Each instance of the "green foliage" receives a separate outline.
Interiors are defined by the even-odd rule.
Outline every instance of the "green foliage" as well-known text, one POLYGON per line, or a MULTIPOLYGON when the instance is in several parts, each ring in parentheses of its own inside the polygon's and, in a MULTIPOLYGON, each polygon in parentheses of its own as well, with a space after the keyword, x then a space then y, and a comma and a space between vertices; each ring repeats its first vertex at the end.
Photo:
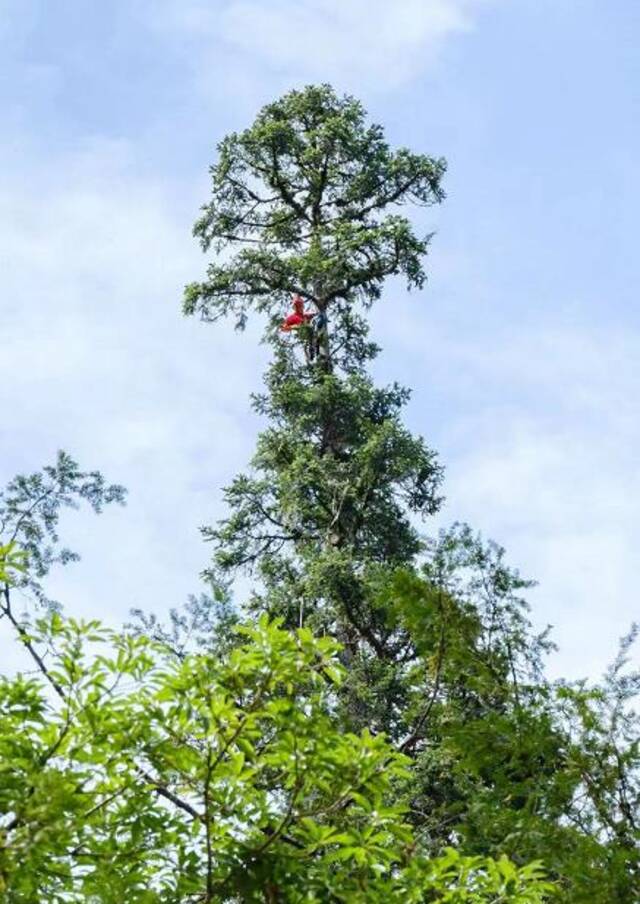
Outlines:
POLYGON ((392 801, 393 786, 406 780, 407 760, 378 735, 345 733, 333 713, 332 697, 343 676, 334 640, 314 637, 306 628, 291 633, 262 617, 253 627, 241 627, 241 643, 221 659, 205 653, 179 657, 145 638, 107 631, 96 622, 77 622, 54 613, 31 627, 28 644, 51 654, 44 674, 56 692, 53 700, 41 683, 21 677, 0 680, 0 885, 3 902, 90 902, 377 901, 392 899, 412 901, 542 902, 551 888, 535 868, 518 869, 505 860, 467 859, 451 851, 438 861, 415 857, 411 828, 404 822, 402 807, 392 801))
POLYGON ((392 152, 379 125, 366 126, 363 106, 352 97, 339 98, 328 84, 291 92, 263 109, 249 130, 228 136, 220 144, 218 161, 212 168, 212 197, 193 230, 205 250, 213 248, 217 254, 229 248, 237 251, 227 260, 210 264, 206 281, 187 286, 184 305, 186 313, 200 312, 207 320, 233 313, 239 326, 244 326, 248 305, 273 314, 292 291, 313 299, 323 307, 337 299, 370 301, 378 297, 385 277, 402 273, 410 286, 421 286, 425 278, 421 260, 427 250, 428 237, 417 239, 407 218, 386 210, 410 202, 429 206, 443 199, 440 182, 445 169, 444 160, 411 153, 407 148, 392 152))
POLYGON ((0 582, 9 585, 13 584, 16 576, 26 572, 27 553, 19 548, 14 540, 8 543, 0 546, 0 582))
MULTIPOLYGON (((576 873, 579 869, 581 899, 590 900, 599 895, 605 900, 615 902, 635 901, 640 895, 640 724, 640 669, 629 667, 631 652, 638 636, 638 626, 634 625, 621 642, 619 653, 600 684, 589 687, 584 681, 573 687, 561 682, 558 691, 559 705, 571 742, 568 755, 568 766, 574 777, 576 789, 567 816, 576 838, 590 840, 590 859, 576 864, 576 873)), ((574 840, 574 849, 579 846, 574 840)))
MULTIPOLYGON (((291 551, 307 563, 309 570, 338 573, 336 561, 340 556, 349 563, 354 594, 358 594, 356 571, 370 562, 386 561, 400 564, 411 560, 422 545, 407 511, 424 515, 434 511, 440 502, 436 491, 442 474, 434 455, 421 440, 413 438, 400 422, 399 413, 407 394, 398 387, 377 391, 364 375, 350 374, 344 381, 328 374, 319 382, 297 374, 294 357, 283 352, 270 375, 270 394, 256 398, 256 407, 271 418, 271 426, 260 436, 252 474, 239 476, 225 492, 233 516, 219 528, 204 533, 217 544, 216 564, 225 574, 243 566, 259 572, 269 586, 273 575, 283 593, 285 589, 281 577, 291 565, 291 551)), ((299 598, 316 594, 291 575, 289 598, 296 609, 299 598)))
POLYGON ((46 466, 39 472, 16 476, 0 494, 0 541, 9 544, 17 544, 29 561, 29 570, 22 574, 19 582, 23 589, 28 590, 42 603, 52 603, 45 596, 40 583, 54 563, 66 564, 77 559, 78 555, 70 549, 60 546, 58 532, 60 514, 66 508, 76 508, 82 503, 86 503, 98 514, 106 504, 123 503, 126 495, 123 487, 114 484, 108 485, 99 471, 83 472, 71 456, 61 450, 58 454, 55 464, 46 466))

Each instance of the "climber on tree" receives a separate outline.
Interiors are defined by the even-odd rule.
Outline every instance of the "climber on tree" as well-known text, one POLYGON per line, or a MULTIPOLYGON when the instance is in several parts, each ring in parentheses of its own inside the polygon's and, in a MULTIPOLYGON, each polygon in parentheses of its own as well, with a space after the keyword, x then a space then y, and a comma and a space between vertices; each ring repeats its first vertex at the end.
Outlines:
POLYGON ((280 327, 281 331, 290 332, 302 328, 302 332, 306 340, 304 349, 307 362, 311 363, 320 355, 323 343, 326 342, 327 317, 325 311, 313 312, 305 311, 303 298, 297 294, 292 299, 293 312, 285 318, 280 327), (310 325, 310 330, 305 329, 310 325))
POLYGON ((301 295, 295 294, 292 301, 293 307, 293 313, 287 316, 279 328, 283 331, 288 332, 308 323, 312 320, 315 314, 304 310, 304 302, 301 295))

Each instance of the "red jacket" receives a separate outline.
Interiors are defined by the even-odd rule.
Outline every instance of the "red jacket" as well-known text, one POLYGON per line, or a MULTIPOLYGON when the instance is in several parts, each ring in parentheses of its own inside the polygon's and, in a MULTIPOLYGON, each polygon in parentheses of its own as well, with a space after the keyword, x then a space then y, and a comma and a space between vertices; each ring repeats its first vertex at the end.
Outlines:
POLYGON ((304 300, 297 294, 293 299, 293 313, 287 316, 281 325, 281 331, 290 331, 310 321, 315 314, 304 311, 304 300))

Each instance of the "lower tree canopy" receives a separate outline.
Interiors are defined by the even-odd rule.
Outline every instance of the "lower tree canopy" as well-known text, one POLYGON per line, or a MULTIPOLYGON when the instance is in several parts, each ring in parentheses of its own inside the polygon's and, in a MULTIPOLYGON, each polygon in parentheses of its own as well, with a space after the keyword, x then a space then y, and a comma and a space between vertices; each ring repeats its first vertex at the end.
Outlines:
POLYGON ((408 761, 379 735, 344 733, 334 713, 335 695, 343 676, 332 639, 317 639, 305 628, 292 633, 262 617, 255 626, 239 628, 238 645, 224 658, 206 652, 177 658, 168 648, 143 637, 107 631, 96 622, 79 623, 54 614, 29 628, 29 645, 56 651, 43 671, 55 695, 52 699, 41 679, 0 679, 0 805, 1 809, 0 888, 3 901, 95 902, 368 901, 400 900, 515 901, 541 902, 550 887, 538 865, 518 868, 504 858, 465 857, 452 850, 433 860, 415 855, 415 837, 393 789, 406 783, 408 761))

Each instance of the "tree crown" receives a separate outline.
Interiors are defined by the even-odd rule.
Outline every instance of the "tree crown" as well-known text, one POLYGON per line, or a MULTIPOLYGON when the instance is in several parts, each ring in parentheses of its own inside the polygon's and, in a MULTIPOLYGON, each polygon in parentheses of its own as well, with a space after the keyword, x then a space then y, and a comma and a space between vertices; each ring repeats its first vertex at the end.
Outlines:
POLYGON ((367 125, 363 106, 351 96, 339 97, 328 84, 291 92, 263 108, 250 129, 226 137, 219 145, 219 159, 212 169, 212 197, 193 229, 204 249, 229 255, 224 261, 210 264, 205 281, 187 286, 184 306, 187 313, 198 312, 207 320, 233 313, 240 328, 244 325, 250 307, 273 315, 290 293, 298 293, 324 310, 333 303, 361 301, 366 304, 378 298, 386 276, 404 274, 409 286, 422 286, 425 276, 422 262, 430 237, 417 237, 408 219, 398 211, 405 204, 436 205, 445 197, 440 183, 445 170, 444 160, 389 147, 380 125, 367 125))

